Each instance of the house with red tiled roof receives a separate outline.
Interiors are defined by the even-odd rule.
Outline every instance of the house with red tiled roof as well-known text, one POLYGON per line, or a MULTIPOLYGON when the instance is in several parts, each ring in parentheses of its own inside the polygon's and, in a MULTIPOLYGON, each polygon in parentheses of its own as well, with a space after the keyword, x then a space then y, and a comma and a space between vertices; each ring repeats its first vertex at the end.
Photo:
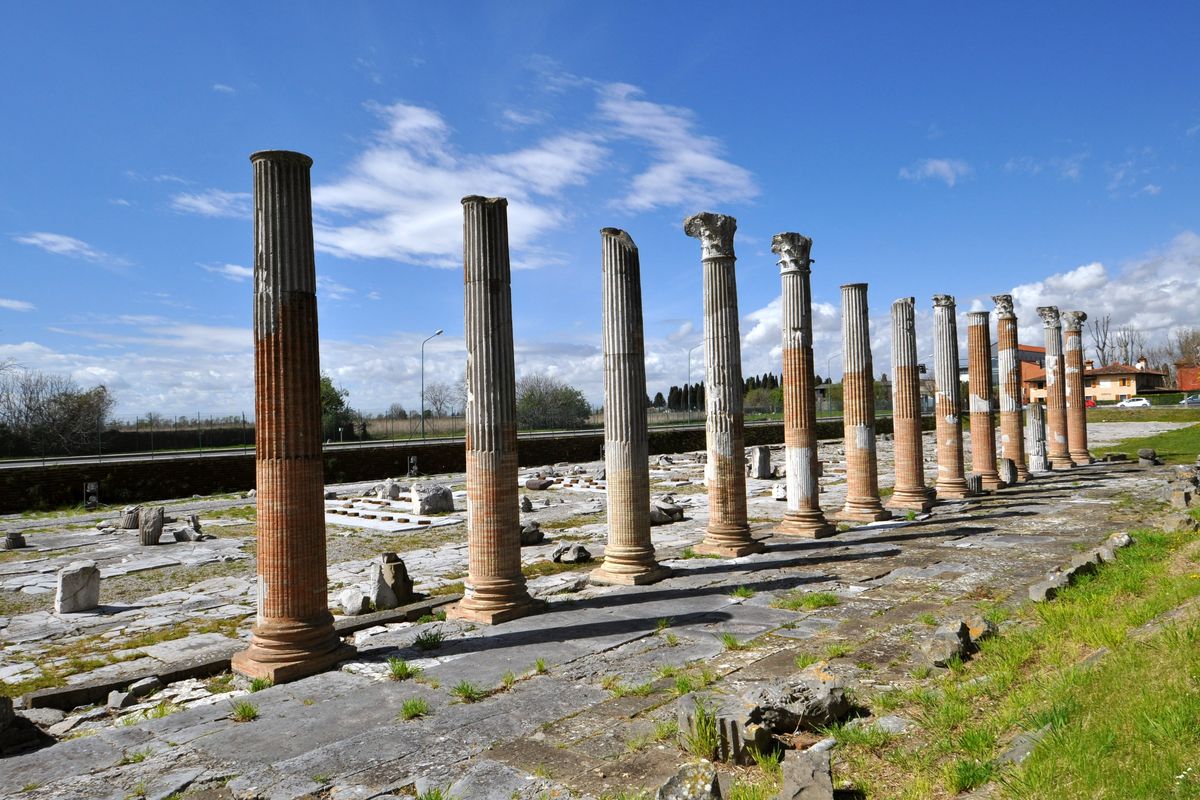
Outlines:
MULTIPOLYGON (((1139 358, 1136 365, 1112 364, 1097 368, 1091 360, 1085 361, 1084 382, 1085 398, 1101 403, 1110 403, 1130 398, 1147 391, 1163 388, 1168 380, 1165 372, 1149 369, 1145 358, 1139 358)), ((1029 401, 1045 402, 1045 368, 1031 368, 1027 377, 1024 364, 1022 364, 1022 382, 1029 401)))

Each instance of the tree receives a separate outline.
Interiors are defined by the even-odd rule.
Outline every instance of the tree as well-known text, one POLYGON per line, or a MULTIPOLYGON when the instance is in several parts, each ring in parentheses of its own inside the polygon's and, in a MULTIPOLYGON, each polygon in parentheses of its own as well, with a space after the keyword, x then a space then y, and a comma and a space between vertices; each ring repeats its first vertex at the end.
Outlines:
POLYGON ((1200 365, 1200 328, 1182 328, 1175 331, 1170 338, 1167 350, 1168 358, 1174 362, 1178 362, 1188 366, 1200 365))
POLYGON ((525 375, 517 381, 516 392, 517 420, 520 428, 572 428, 582 426, 590 415, 591 408, 583 394, 577 389, 551 376, 543 374, 525 375))
POLYGON ((328 440, 340 441, 348 435, 352 440, 355 434, 354 415, 346 402, 350 391, 341 387, 335 387, 330 376, 322 374, 320 382, 320 396, 323 437, 328 440))
POLYGON ((666 405, 666 401, 661 391, 656 393, 652 402, 653 407, 660 409, 664 408, 666 405))
POLYGON ((425 385, 425 405, 427 413, 435 417, 442 417, 450 415, 455 408, 459 393, 455 385, 444 381, 435 381, 425 385))
POLYGON ((760 387, 754 388, 747 392, 744 399, 744 405, 747 410, 764 411, 774 411, 774 393, 771 389, 760 387))
POLYGON ((115 402, 114 398, 104 385, 85 390, 79 388, 70 377, 31 370, 19 370, 5 363, 0 368, 0 435, 5 440, 10 452, 69 454, 93 450, 115 402))
POLYGON ((1110 315, 1106 314, 1102 317, 1096 317, 1088 320, 1086 324, 1092 343, 1098 365, 1102 367, 1108 365, 1111 357, 1112 348, 1109 331, 1111 319, 1110 315))
POLYGON ((408 419, 408 413, 401 403, 392 403, 388 408, 385 417, 397 419, 408 419))
POLYGON ((1131 364, 1138 358, 1144 355, 1147 343, 1144 333, 1131 325, 1126 324, 1120 327, 1113 336, 1113 347, 1118 363, 1131 364))

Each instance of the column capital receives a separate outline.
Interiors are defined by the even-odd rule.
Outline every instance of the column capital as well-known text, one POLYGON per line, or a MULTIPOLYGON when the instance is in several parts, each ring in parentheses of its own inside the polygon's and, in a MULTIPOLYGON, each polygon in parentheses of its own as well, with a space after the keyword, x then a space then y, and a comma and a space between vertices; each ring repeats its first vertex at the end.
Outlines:
POLYGON ((1065 311, 1061 313, 1061 317, 1065 331, 1080 332, 1083 324, 1087 318, 1087 314, 1082 311, 1065 311))
POLYGON ((955 299, 953 295, 939 294, 935 294, 933 297, 933 304, 935 307, 954 308, 955 304, 955 299))
POLYGON ((995 312, 998 319, 1015 319, 1015 315, 1013 303, 1013 299, 1011 294, 1000 294, 991 297, 995 304, 995 312))
POLYGON ((737 225, 735 217, 709 212, 701 212, 685 219, 683 225, 684 233, 691 237, 700 239, 702 246, 702 259, 734 257, 734 236, 737 225))
POLYGON ((1047 306, 1043 307, 1038 307, 1037 312, 1042 319, 1046 328, 1057 328, 1061 326, 1061 317, 1059 309, 1054 306, 1047 306))
POLYGON ((771 250, 780 256, 779 264, 782 273, 794 271, 805 272, 811 272, 811 263, 815 260, 810 257, 812 239, 801 234, 793 232, 783 232, 774 235, 772 239, 771 250))

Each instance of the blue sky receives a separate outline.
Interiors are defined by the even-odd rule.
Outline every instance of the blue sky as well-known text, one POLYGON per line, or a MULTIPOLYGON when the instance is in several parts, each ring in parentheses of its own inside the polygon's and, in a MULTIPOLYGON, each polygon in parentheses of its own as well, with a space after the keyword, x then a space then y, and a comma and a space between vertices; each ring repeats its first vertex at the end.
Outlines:
POLYGON ((439 327, 447 332, 427 346, 427 380, 454 380, 462 370, 461 195, 502 193, 510 198, 518 372, 551 371, 601 399, 599 228, 628 229, 641 250, 650 392, 686 379, 686 351, 702 334, 699 243, 681 233, 682 218, 701 209, 736 215, 744 371, 778 370, 778 271, 769 248, 771 234, 791 229, 814 237, 817 370, 839 369, 839 284, 869 281, 877 371, 888 371, 887 308, 897 296, 916 295, 927 340, 931 294, 952 293, 964 311, 1000 292, 1015 291, 1025 340, 1040 343, 1033 307, 1053 303, 1137 325, 1155 340, 1179 326, 1199 324, 1200 82, 1194 44, 1200 13, 1190 4, 957 4, 501 3, 10 4, 0 34, 0 148, 0 358, 111 386, 121 414, 238 412, 252 409, 250 152, 292 148, 313 156, 323 366, 363 409, 418 405, 419 341, 439 327))

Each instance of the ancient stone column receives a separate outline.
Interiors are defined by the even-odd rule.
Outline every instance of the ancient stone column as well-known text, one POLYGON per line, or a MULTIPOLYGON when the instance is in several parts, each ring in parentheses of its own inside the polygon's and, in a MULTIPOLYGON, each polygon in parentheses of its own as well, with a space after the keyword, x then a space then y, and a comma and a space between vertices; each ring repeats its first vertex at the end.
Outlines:
POLYGON ((1069 454, 1069 444, 1066 417, 1065 369, 1062 354, 1061 316, 1058 307, 1038 307, 1038 313, 1044 321, 1046 358, 1045 362, 1047 447, 1051 470, 1071 469, 1074 465, 1069 454))
POLYGON ((747 517, 744 446, 743 387, 741 370, 739 325, 735 273, 734 236, 737 221, 732 217, 705 212, 684 220, 684 232, 702 243, 706 399, 707 479, 709 503, 709 520, 704 541, 695 548, 698 553, 734 557, 761 551, 765 547, 751 536, 747 517))
POLYGON ((843 375, 843 406, 844 444, 847 478, 847 497, 843 510, 837 515, 840 520, 867 522, 888 519, 892 514, 882 507, 879 494, 875 436, 874 384, 867 301, 867 283, 842 285, 843 375))
POLYGON ((992 297, 996 304, 995 311, 997 320, 1000 424, 1000 454, 1014 462, 1018 481, 1024 482, 1028 477, 1022 420, 1022 384, 1018 352, 1018 326, 1011 295, 1004 294, 992 297))
POLYGON ((787 507, 783 520, 776 530, 778 534, 816 538, 833 535, 837 530, 826 519, 820 507, 819 466, 816 430, 816 407, 812 333, 811 289, 811 239, 798 233, 784 232, 773 236, 772 251, 780 256, 782 288, 782 341, 784 428, 787 498, 787 507))
POLYGON ((313 162, 306 154, 282 151, 264 151, 251 155, 254 177, 254 298, 257 548, 257 613, 248 648, 233 655, 232 668, 245 675, 281 682, 311 675, 354 655, 356 651, 337 636, 328 606, 316 282, 312 224, 310 170, 313 162))
POLYGON ((934 294, 935 403, 938 474, 936 485, 937 496, 941 499, 960 499, 970 495, 964 475, 961 410, 961 390, 959 368, 959 356, 954 296, 934 294))
POLYGON ((605 469, 608 504, 608 540, 602 566, 591 573, 591 579, 600 583, 634 585, 653 583, 669 575, 670 570, 657 564, 651 538, 645 363, 639 253, 628 232, 614 228, 603 228, 602 233, 602 318, 604 349, 604 373, 605 469))
POLYGON ((991 491, 1007 486, 999 477, 996 461, 994 418, 992 399, 993 383, 991 362, 990 313, 986 311, 967 312, 969 404, 972 440, 972 470, 979 475, 984 489, 991 491))
POLYGON ((1045 408, 1041 403, 1032 403, 1028 406, 1025 433, 1025 450, 1028 456, 1029 465, 1028 469, 1031 474, 1048 472, 1050 468, 1049 460, 1047 454, 1045 408))
POLYGON ((1067 311, 1062 313, 1064 346, 1065 401, 1070 459, 1077 465, 1088 464, 1093 460, 1088 448, 1087 436, 1086 397, 1084 385, 1084 365, 1081 332, 1082 325, 1087 319, 1086 313, 1081 311, 1067 311))
POLYGON ((464 307, 467 356, 466 383, 466 464, 468 511, 468 572, 464 597, 447 615, 484 623, 499 623, 529 614, 539 607, 529 596, 521 569, 515 377, 506 199, 469 196, 462 199, 464 215, 464 307))
POLYGON ((915 298, 907 297, 894 301, 891 308, 892 333, 893 407, 893 423, 895 482, 893 494, 886 505, 893 509, 925 511, 933 506, 925 483, 919 365, 915 327, 915 298))

